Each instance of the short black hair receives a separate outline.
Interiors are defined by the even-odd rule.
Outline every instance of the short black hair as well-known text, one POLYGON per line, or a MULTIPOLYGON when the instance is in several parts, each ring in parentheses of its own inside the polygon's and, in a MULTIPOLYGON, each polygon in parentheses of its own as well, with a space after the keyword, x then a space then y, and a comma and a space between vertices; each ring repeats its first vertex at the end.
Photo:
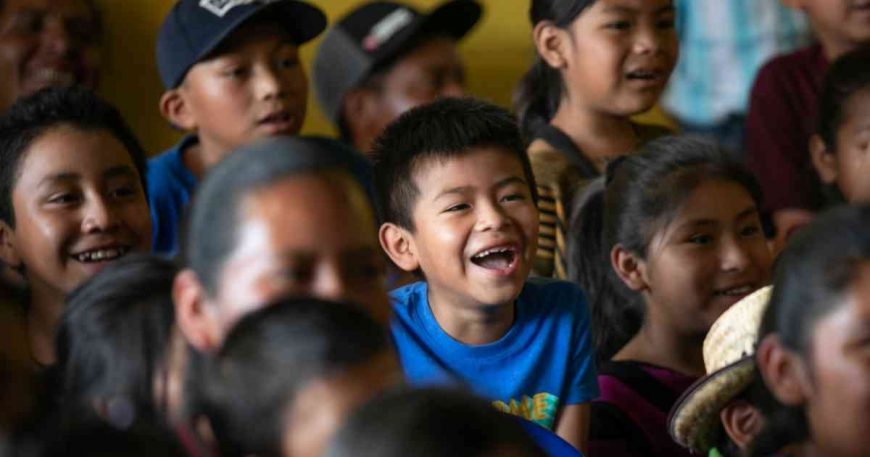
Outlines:
POLYGON ((134 134, 117 109, 97 96, 93 91, 80 87, 65 87, 63 88, 47 88, 16 101, 0 119, 0 220, 14 227, 14 209, 12 205, 12 193, 20 173, 20 167, 27 150, 35 140, 52 128, 68 126, 85 131, 104 131, 112 135, 128 152, 139 175, 143 191, 147 193, 146 176, 146 154, 134 134))
POLYGON ((461 391, 441 388, 413 389, 397 389, 383 394, 357 410, 339 431, 325 454, 326 457, 403 457, 411 455, 418 457, 485 457, 509 450, 524 456, 545 456, 543 452, 523 429, 520 423, 521 419, 496 410, 486 401, 461 391))
POLYGON ((337 375, 347 369, 355 367, 390 349, 387 331, 364 311, 353 305, 310 298, 278 300, 246 316, 230 331, 218 353, 207 363, 199 384, 201 391, 193 413, 205 414, 209 420, 223 454, 231 457, 254 454, 266 457, 281 455, 281 445, 286 413, 298 391, 313 381, 337 375))
POLYGON ((210 170, 197 190, 190 208, 182 241, 181 251, 187 267, 194 271, 208 293, 216 293, 220 275, 225 259, 235 247, 242 200, 249 194, 295 175, 320 171, 339 170, 348 171, 363 188, 369 187, 366 181, 370 181, 370 165, 362 155, 336 140, 316 137, 275 137, 244 146, 236 150, 210 170))
POLYGON ((414 180, 415 174, 434 160, 448 159, 469 154, 474 148, 495 147, 515 155, 521 164, 534 201, 537 201, 535 182, 528 156, 515 119, 509 112, 495 105, 470 98, 447 98, 416 108, 403 114, 383 132, 374 147, 375 167, 375 192, 380 221, 394 223, 409 230, 414 230, 414 223, 411 216, 413 205, 419 193, 414 180))
MULTIPOLYGON (((151 423, 141 423, 122 430, 105 424, 92 424, 78 425, 51 433, 44 441, 42 449, 33 455, 44 457, 114 457, 118 456, 133 457, 184 457, 189 455, 182 444, 172 432, 159 425, 151 423)), ((21 455, 14 451, 12 455, 21 455)), ((28 455, 26 451, 20 454, 28 455)))
POLYGON ((826 74, 819 103, 819 112, 817 132, 831 153, 837 148, 837 132, 844 121, 844 110, 850 98, 856 93, 864 89, 870 88, 870 48, 864 47, 850 52, 837 59, 831 66, 826 74))
MULTIPOLYGON (((62 413, 65 420, 80 421, 85 417, 94 417, 94 400, 108 403, 125 404, 125 412, 133 412, 132 416, 117 419, 121 422, 136 419, 154 420, 166 413, 155 403, 153 387, 158 375, 165 370, 165 360, 174 321, 174 309, 171 290, 177 269, 171 261, 153 255, 133 254, 114 262, 75 289, 68 297, 57 332, 56 343, 58 362, 57 369, 62 385, 62 413)), ((117 418, 107 417, 110 422, 117 418)))

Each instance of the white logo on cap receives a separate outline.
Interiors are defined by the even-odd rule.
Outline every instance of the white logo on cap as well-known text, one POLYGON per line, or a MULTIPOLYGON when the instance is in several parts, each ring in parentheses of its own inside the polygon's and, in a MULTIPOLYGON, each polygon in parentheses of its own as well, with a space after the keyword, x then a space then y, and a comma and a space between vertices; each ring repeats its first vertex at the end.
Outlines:
POLYGON ((233 8, 243 5, 253 3, 271 3, 279 0, 200 0, 199 6, 207 10, 220 17, 222 17, 233 8))
POLYGON ((374 25, 367 36, 363 40, 363 48, 370 52, 375 50, 382 44, 387 41, 400 30, 409 24, 414 19, 412 14, 408 9, 400 8, 386 16, 374 25))

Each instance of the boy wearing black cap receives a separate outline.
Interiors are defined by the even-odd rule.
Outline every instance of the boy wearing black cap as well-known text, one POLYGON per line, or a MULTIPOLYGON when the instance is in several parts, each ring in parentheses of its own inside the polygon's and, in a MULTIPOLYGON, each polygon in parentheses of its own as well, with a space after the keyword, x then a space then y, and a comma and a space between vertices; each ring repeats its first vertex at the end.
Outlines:
POLYGON ((387 125, 408 109, 431 102, 440 97, 456 97, 464 95, 464 69, 456 45, 478 21, 481 15, 481 6, 473 0, 449 0, 426 15, 402 3, 382 1, 368 3, 350 12, 327 31, 315 57, 313 71, 317 98, 324 113, 337 125, 342 139, 364 153, 370 152, 374 141, 387 125))
POLYGON ((179 0, 163 21, 157 40, 157 59, 160 75, 166 89, 160 101, 160 112, 171 124, 191 134, 169 150, 150 161, 148 175, 149 197, 154 227, 154 248, 156 252, 171 253, 176 250, 178 223, 196 184, 207 170, 235 148, 260 137, 297 134, 300 129, 306 113, 307 80, 298 55, 298 46, 314 38, 325 28, 326 20, 322 11, 306 2, 292 0, 179 0))

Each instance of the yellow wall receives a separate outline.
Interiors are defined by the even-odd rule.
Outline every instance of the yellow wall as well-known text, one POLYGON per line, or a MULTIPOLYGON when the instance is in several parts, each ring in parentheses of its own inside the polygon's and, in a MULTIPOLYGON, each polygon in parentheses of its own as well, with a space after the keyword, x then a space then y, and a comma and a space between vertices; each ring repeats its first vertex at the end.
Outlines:
MULTIPOLYGON (((120 108, 150 153, 155 154, 172 145, 180 137, 160 117, 157 106, 162 87, 156 72, 154 45, 157 28, 175 0, 97 0, 102 6, 107 27, 101 93, 120 108)), ((481 0, 485 8, 484 18, 462 44, 461 49, 468 68, 468 89, 471 94, 508 107, 513 88, 531 61, 533 54, 527 17, 528 0, 481 0)), ((304 133, 332 134, 333 129, 320 112, 311 94, 304 133)), ((363 1, 357 0, 314 0, 326 13, 331 22, 363 1)), ((314 41, 302 47, 302 56, 308 69, 318 42, 314 41)), ((430 8, 442 0, 408 0, 408 2, 424 9, 430 8)), ((651 120, 660 121, 660 117, 654 115, 651 120)))

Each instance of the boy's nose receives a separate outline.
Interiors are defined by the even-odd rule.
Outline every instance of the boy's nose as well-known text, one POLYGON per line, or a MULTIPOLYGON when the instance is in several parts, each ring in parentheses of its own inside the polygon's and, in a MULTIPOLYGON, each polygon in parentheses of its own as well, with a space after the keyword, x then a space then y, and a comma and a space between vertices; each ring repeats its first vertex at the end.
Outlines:
POLYGON ((257 71, 256 84, 256 92, 259 99, 266 100, 283 96, 284 89, 281 80, 274 70, 265 68, 257 71))
POLYGON ((446 83, 442 88, 440 92, 439 97, 444 98, 458 98, 463 97, 465 93, 463 85, 460 81, 456 80, 451 80, 446 83))
POLYGON ((87 204, 85 208, 85 212, 82 221, 82 231, 85 233, 91 233, 108 231, 114 228, 118 225, 118 219, 113 208, 100 198, 87 204))
POLYGON ((315 297, 327 300, 340 301, 345 298, 345 283, 339 266, 328 263, 320 267, 311 286, 310 294, 315 297))
POLYGON ((63 18, 52 15, 45 17, 42 32, 42 43, 56 55, 65 55, 71 51, 74 47, 73 39, 63 18))
POLYGON ((493 203, 494 204, 479 205, 477 227, 479 231, 494 230, 499 230, 508 225, 510 220, 499 205, 493 203))
POLYGON ((745 246, 736 239, 725 239, 723 243, 721 255, 721 267, 723 271, 741 271, 746 269, 750 263, 750 256, 745 246))

